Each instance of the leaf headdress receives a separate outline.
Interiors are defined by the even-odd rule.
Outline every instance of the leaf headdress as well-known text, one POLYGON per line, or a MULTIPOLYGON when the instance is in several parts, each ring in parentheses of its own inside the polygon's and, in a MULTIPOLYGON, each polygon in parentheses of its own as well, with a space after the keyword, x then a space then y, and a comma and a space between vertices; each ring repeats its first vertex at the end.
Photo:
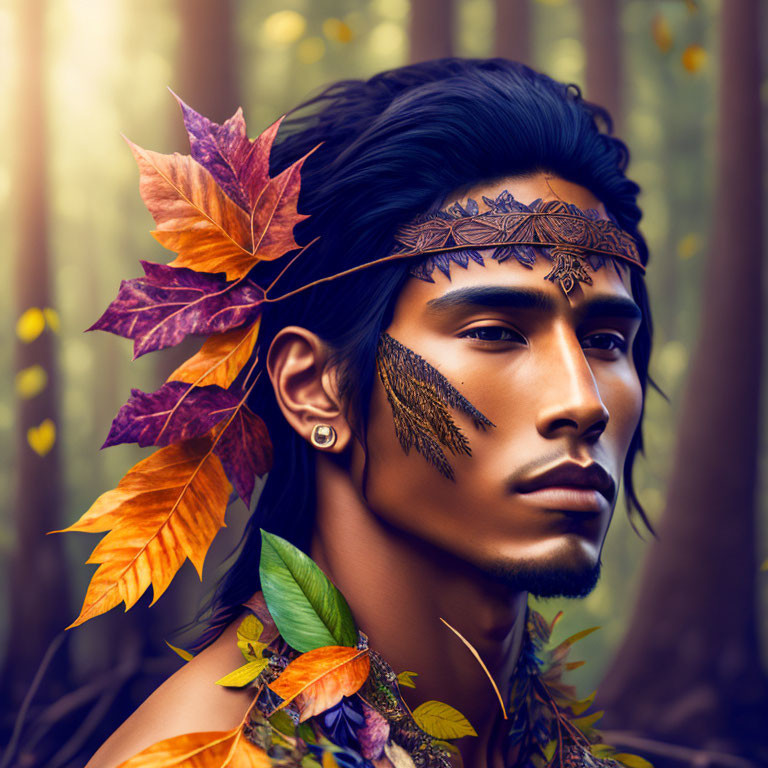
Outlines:
POLYGON ((135 389, 113 422, 103 447, 124 443, 158 447, 157 451, 131 468, 114 489, 102 494, 68 531, 106 532, 87 562, 98 564, 74 627, 124 602, 127 611, 151 585, 156 602, 187 557, 202 576, 203 561, 214 537, 222 526, 232 490, 249 506, 257 476, 268 472, 272 461, 272 447, 265 423, 246 403, 258 376, 258 337, 266 290, 254 280, 260 263, 274 261, 299 248, 294 238, 294 226, 308 217, 297 211, 302 167, 310 152, 273 177, 269 172, 269 157, 281 119, 253 140, 248 138, 241 109, 220 126, 199 114, 179 99, 192 154, 159 155, 128 142, 140 170, 140 193, 155 222, 154 238, 177 255, 168 265, 142 262, 144 276, 122 282, 117 297, 90 330, 104 330, 134 340, 134 357, 176 345, 190 335, 208 336, 199 351, 175 370, 158 390, 148 393, 135 389))

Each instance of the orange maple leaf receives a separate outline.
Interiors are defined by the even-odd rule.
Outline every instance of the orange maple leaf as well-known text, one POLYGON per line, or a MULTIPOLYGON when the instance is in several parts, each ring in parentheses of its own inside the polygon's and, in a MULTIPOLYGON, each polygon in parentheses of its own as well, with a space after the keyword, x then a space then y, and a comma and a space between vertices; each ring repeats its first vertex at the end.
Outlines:
POLYGON ((244 738, 242 725, 230 731, 193 733, 177 736, 158 742, 121 764, 118 768, 171 768, 176 765, 186 768, 267 768, 273 764, 267 753, 244 738))
POLYGON ((275 681, 269 684, 270 688, 285 700, 280 708, 295 700, 300 713, 299 721, 302 722, 338 703, 345 696, 351 696, 361 688, 368 676, 370 669, 370 659, 367 649, 360 649, 343 646, 326 646, 303 653, 289 664, 275 681))
POLYGON ((100 564, 89 585, 80 615, 70 627, 74 627, 124 602, 128 611, 151 584, 153 588, 153 603, 161 596, 186 558, 190 559, 201 577, 204 558, 213 538, 224 524, 224 516, 231 488, 219 459, 213 452, 219 433, 227 425, 218 425, 204 436, 164 447, 137 464, 125 475, 116 488, 101 495, 79 520, 63 531, 109 532, 98 544, 87 562, 100 564))
POLYGON ((249 360, 258 336, 261 317, 254 324, 209 337, 198 352, 179 367, 168 377, 167 381, 178 381, 190 383, 196 386, 217 385, 223 388, 228 388, 249 360))
POLYGON ((228 198, 219 187, 211 174, 191 157, 178 154, 165 155, 144 149, 128 141, 140 169, 140 194, 159 228, 152 234, 162 245, 178 254, 170 265, 214 273, 225 271, 228 279, 235 279, 246 273, 254 263, 249 215, 228 198))

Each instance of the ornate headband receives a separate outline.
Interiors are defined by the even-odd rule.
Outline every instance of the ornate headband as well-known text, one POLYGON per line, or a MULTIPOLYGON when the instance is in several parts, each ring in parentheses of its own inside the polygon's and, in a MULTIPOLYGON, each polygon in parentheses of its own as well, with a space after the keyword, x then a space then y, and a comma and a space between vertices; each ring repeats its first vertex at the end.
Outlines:
MULTIPOLYGON (((388 256, 315 281, 280 296, 272 296, 275 285, 292 260, 266 288, 256 282, 261 262, 272 262, 298 250, 293 227, 307 217, 297 212, 303 156, 276 176, 269 176, 269 158, 280 120, 253 140, 248 139, 241 109, 222 125, 211 122, 180 101, 192 155, 161 155, 130 144, 140 170, 140 192, 158 227, 153 236, 177 257, 168 265, 141 262, 146 275, 122 282, 117 297, 90 330, 101 329, 134 340, 134 357, 176 345, 189 335, 208 337, 198 352, 169 375, 167 382, 152 394, 135 390, 116 416, 103 448, 125 442, 158 448, 129 470, 115 489, 103 493, 68 531, 106 533, 87 562, 99 565, 89 585, 81 612, 72 627, 124 603, 128 610, 152 584, 156 601, 188 558, 200 572, 210 544, 224 522, 225 511, 234 491, 249 507, 257 475, 269 472, 273 452, 265 423, 246 403, 258 377, 258 337, 263 306, 325 282, 394 259, 426 256, 412 271, 427 281, 435 267, 447 272, 451 261, 466 265, 468 258, 483 262, 479 249, 495 248, 493 257, 501 261, 512 256, 530 267, 539 249, 556 262, 548 277, 569 292, 578 281, 592 282, 584 266, 611 256, 643 269, 635 243, 613 223, 559 201, 521 205, 507 193, 488 203, 490 211, 480 214, 475 203, 424 216, 398 233, 398 248, 388 256)), ((413 444, 449 476, 438 443, 458 452, 468 452, 444 408, 432 421, 414 424, 401 417, 399 437, 404 446, 413 444), (443 439, 441 429, 445 424, 450 439, 443 439)), ((426 380, 440 397, 484 424, 490 422, 418 360, 409 360, 414 377, 426 380)))
POLYGON ((536 200, 529 205, 517 202, 507 190, 494 199, 482 197, 489 210, 480 214, 477 202, 470 198, 465 207, 457 203, 446 209, 422 216, 399 231, 395 238, 399 247, 392 254, 393 258, 423 256, 429 257, 412 269, 411 274, 430 281, 432 271, 437 267, 447 274, 450 260, 465 265, 470 257, 482 264, 483 260, 479 250, 494 248, 493 258, 501 262, 513 256, 526 266, 531 266, 537 257, 535 249, 539 249, 555 263, 545 278, 559 284, 565 293, 569 293, 578 282, 592 283, 585 268, 588 264, 594 269, 600 265, 589 260, 591 256, 616 258, 645 271, 635 240, 612 221, 600 218, 600 213, 594 209, 581 210, 574 205, 558 200, 536 200))

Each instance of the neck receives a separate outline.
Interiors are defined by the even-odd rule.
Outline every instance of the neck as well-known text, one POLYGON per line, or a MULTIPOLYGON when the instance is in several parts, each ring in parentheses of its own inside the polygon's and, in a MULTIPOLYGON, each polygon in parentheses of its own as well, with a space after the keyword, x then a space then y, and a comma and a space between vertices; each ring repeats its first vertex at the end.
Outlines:
POLYGON ((349 474, 321 455, 317 468, 317 516, 310 554, 347 599, 360 629, 368 635, 370 646, 382 655, 397 673, 407 670, 416 672, 415 689, 402 688, 404 699, 411 709, 428 700, 445 702, 462 712, 478 733, 478 738, 467 737, 458 742, 466 767, 502 765, 501 749, 506 731, 505 724, 492 728, 501 715, 501 706, 489 680, 470 650, 440 621, 441 617, 464 636, 479 653, 500 690, 504 702, 508 702, 509 682, 519 655, 523 635, 527 594, 513 591, 493 581, 476 568, 382 521, 368 508, 352 484, 349 474), (493 762, 486 757, 493 753, 493 762))

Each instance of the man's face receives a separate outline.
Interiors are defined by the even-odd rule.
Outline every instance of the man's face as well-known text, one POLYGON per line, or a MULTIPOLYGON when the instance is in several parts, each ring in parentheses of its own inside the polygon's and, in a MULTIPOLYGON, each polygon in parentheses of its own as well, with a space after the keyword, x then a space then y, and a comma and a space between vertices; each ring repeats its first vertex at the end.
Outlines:
MULTIPOLYGON (((530 270, 513 259, 498 263, 485 252, 485 267, 470 261, 467 270, 452 264, 450 280, 436 269, 433 283, 410 277, 399 297, 387 333, 435 367, 459 392, 496 425, 482 431, 460 412, 450 412, 469 440, 472 456, 446 454, 454 470, 454 481, 442 476, 415 448, 405 455, 395 433, 392 410, 381 382, 377 377, 370 408, 366 492, 368 506, 388 524, 512 587, 540 594, 584 594, 593 586, 599 572, 600 552, 615 504, 622 467, 641 413, 642 391, 630 352, 641 318, 629 292, 627 268, 618 273, 611 262, 590 274, 593 284, 579 283, 567 297, 556 283, 544 279, 552 263, 541 254, 530 270)), ((523 203, 555 196, 584 208, 603 208, 586 189, 540 174, 486 185, 452 199, 493 197, 505 188, 523 203)))

